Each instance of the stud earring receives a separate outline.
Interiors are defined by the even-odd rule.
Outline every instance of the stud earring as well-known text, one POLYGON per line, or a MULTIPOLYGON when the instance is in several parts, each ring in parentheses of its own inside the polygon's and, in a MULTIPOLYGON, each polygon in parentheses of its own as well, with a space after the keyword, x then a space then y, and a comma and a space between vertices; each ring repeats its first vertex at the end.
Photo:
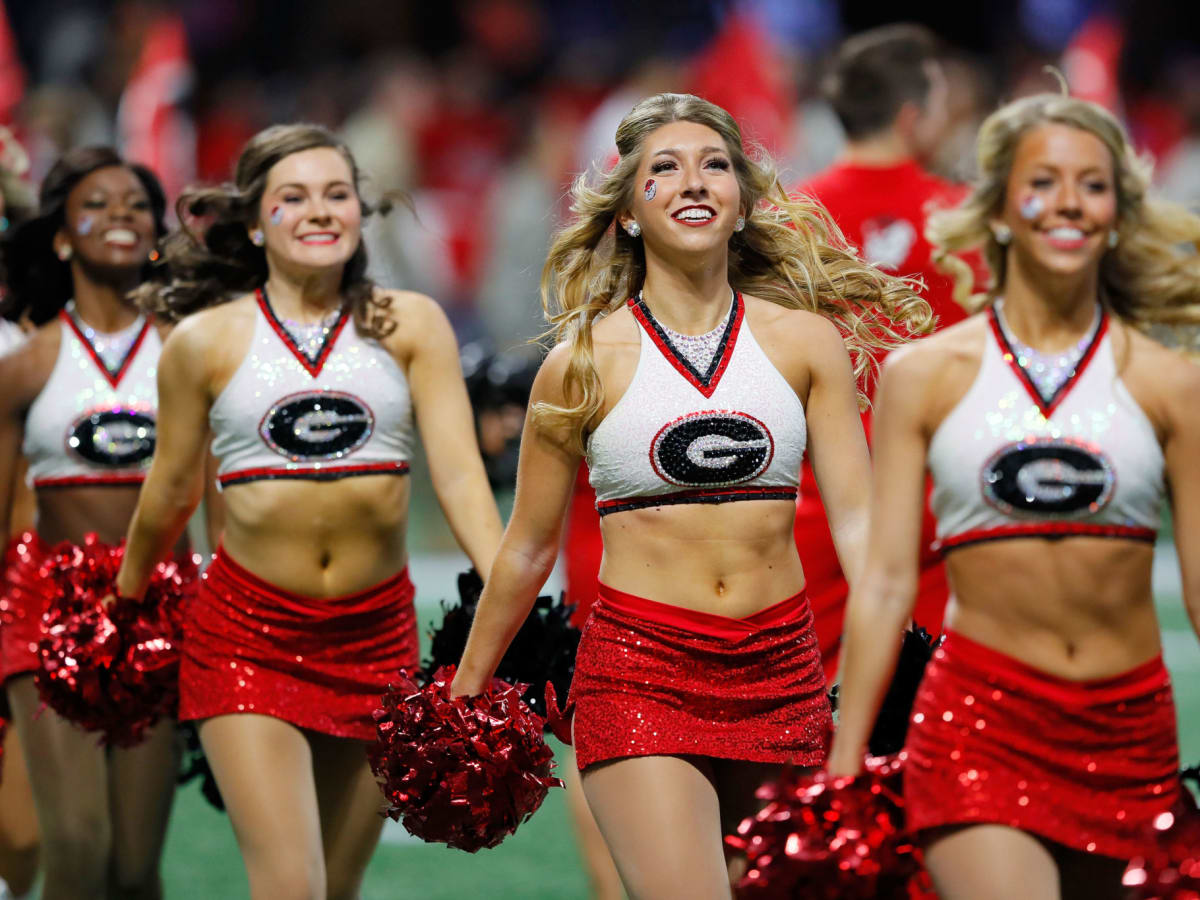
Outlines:
POLYGON ((1010 227, 1001 223, 992 226, 993 236, 997 243, 1003 246, 1007 246, 1012 241, 1012 232, 1010 227))
POLYGON ((734 232, 739 232, 743 231, 745 227, 746 221, 744 216, 738 216, 735 222, 734 228, 734 232))
POLYGON ((1119 242, 1120 238, 1119 232, 1115 229, 1111 229, 1108 233, 1107 238, 1107 244, 1108 248, 1112 249, 1116 248, 1119 242))
POLYGON ((64 245, 57 250, 56 254, 60 261, 66 262, 70 260, 72 256, 72 248, 68 245, 64 245))
POLYGON ((260 229, 254 229, 250 234, 250 240, 255 246, 262 247, 265 242, 264 232, 260 229))
POLYGON ((634 238, 640 237, 641 229, 638 223, 633 219, 629 224, 625 226, 625 229, 630 236, 634 238))

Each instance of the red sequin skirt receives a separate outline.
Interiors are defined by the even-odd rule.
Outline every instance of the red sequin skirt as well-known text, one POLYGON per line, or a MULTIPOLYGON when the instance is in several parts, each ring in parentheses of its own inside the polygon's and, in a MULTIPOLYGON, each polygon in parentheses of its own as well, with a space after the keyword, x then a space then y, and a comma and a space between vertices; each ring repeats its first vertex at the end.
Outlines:
POLYGON ((1121 675, 1081 683, 1055 677, 951 631, 928 666, 916 700, 907 739, 904 784, 908 826, 913 831, 949 825, 992 823, 1020 829, 1078 850, 1127 860, 1145 850, 1145 835, 1154 816, 1174 805, 1180 788, 1175 712, 1168 674, 1160 656, 1121 675))
POLYGON ((225 714, 252 713, 273 716, 303 728, 340 737, 371 741, 376 735, 372 716, 388 683, 403 668, 416 668, 419 654, 417 628, 413 605, 414 589, 406 569, 390 579, 358 593, 332 598, 311 598, 284 592, 240 566, 221 548, 203 576, 197 596, 185 619, 180 674, 180 720, 197 720, 225 714))
POLYGON ((43 633, 42 617, 51 598, 52 583, 41 577, 39 570, 42 563, 49 556, 51 549, 37 534, 27 532, 12 539, 5 551, 3 574, 0 578, 0 680, 35 671, 39 668, 38 645, 43 633))
POLYGON ((656 755, 697 755, 739 760, 815 766, 824 763, 831 726, 831 714, 809 605, 803 592, 741 620, 667 605, 601 586, 578 649, 570 700, 574 705, 574 741, 579 769, 609 759, 656 755))

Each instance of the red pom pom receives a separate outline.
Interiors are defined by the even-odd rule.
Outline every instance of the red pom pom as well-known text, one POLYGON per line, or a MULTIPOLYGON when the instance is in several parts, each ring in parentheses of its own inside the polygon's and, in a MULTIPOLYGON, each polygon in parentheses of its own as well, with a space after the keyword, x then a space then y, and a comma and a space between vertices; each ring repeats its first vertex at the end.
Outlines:
POLYGON ((451 698, 449 689, 456 667, 443 665, 422 688, 405 674, 384 693, 382 707, 374 712, 379 739, 367 750, 372 768, 389 803, 386 813, 418 838, 471 852, 497 845, 540 806, 551 786, 563 786, 551 773, 554 765, 551 751, 543 739, 543 720, 520 699, 526 685, 512 686, 498 679, 480 696, 451 698))
MULTIPOLYGON (((1130 896, 1139 900, 1200 900, 1200 812, 1191 794, 1184 786, 1181 798, 1173 810, 1165 812, 1156 817, 1151 827, 1152 851, 1142 857, 1134 857, 1123 875, 1123 884, 1131 889, 1130 896)), ((1200 771, 1189 770, 1188 775, 1200 782, 1200 771)))
POLYGON ((178 703, 178 672, 182 608, 194 591, 197 569, 194 561, 159 563, 143 600, 119 599, 106 610, 101 601, 113 592, 124 546, 109 547, 89 533, 83 545, 60 544, 42 567, 46 578, 56 587, 43 618, 44 634, 39 644, 41 667, 34 677, 42 700, 62 716, 88 730, 101 732, 101 741, 120 747, 135 746, 161 717, 175 715, 178 703))
POLYGON ((745 819, 725 842, 746 854, 748 869, 737 887, 741 898, 784 898, 801 897, 828 900, 852 898, 909 898, 909 881, 922 871, 918 850, 903 830, 903 801, 900 781, 903 755, 890 757, 867 759, 867 772, 856 777, 833 777, 823 771, 806 775, 793 770, 759 789, 757 796, 768 803, 755 817, 745 819))

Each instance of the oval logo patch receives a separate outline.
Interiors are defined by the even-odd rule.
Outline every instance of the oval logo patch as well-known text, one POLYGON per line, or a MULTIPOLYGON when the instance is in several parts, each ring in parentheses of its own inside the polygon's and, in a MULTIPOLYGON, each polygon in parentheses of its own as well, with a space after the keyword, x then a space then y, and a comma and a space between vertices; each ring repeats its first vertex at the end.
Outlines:
POLYGON ((151 458, 155 449, 156 429, 155 417, 145 412, 120 408, 93 412, 78 420, 67 434, 66 443, 68 451, 93 465, 109 468, 128 468, 137 466, 151 458))
POLYGON ((764 424, 752 416, 734 411, 707 411, 689 414, 664 426, 654 438, 650 451, 651 461, 656 472, 663 480, 676 485, 696 487, 725 486, 749 481, 762 473, 770 464, 774 450, 773 438, 764 424))
POLYGON ((260 436, 273 451, 294 461, 335 459, 346 455, 361 447, 369 438, 373 430, 374 418, 366 404, 350 394, 331 391, 317 391, 287 396, 277 403, 265 415, 260 426, 260 436))
POLYGON ((1109 503, 1115 481, 1113 467, 1107 457, 1098 449, 1080 442, 1064 439, 1034 439, 1006 445, 989 459, 981 474, 983 493, 988 502, 1006 514, 1032 516, 1054 516, 1095 513, 1109 503))

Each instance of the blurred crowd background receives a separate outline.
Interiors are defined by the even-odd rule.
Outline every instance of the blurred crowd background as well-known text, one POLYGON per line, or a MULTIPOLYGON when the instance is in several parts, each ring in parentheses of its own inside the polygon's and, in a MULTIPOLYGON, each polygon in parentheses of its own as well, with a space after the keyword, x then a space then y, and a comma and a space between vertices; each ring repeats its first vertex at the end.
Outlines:
POLYGON ((82 143, 113 143, 158 171, 172 195, 191 182, 226 180, 243 141, 273 121, 311 120, 333 127, 346 137, 371 180, 368 193, 401 188, 413 202, 369 228, 374 274, 383 283, 427 292, 443 302, 463 339, 507 351, 541 330, 538 279, 550 234, 565 213, 565 190, 575 174, 611 159, 614 127, 638 98, 662 90, 694 91, 730 109, 794 182, 832 162, 841 145, 840 127, 820 92, 823 69, 840 38, 865 28, 900 19, 928 24, 945 42, 951 89, 945 135, 928 167, 953 178, 970 179, 972 142, 978 122, 1002 100, 1057 86, 1043 68, 1051 63, 1066 74, 1073 92, 1119 111, 1143 150, 1155 159, 1158 183, 1172 198, 1200 209, 1200 46, 1191 4, 1174 0, 1001 0, 955 4, 890 4, 829 0, 291 0, 5 0, 0 17, 0 118, 29 153, 25 178, 32 187, 64 149, 82 143))

